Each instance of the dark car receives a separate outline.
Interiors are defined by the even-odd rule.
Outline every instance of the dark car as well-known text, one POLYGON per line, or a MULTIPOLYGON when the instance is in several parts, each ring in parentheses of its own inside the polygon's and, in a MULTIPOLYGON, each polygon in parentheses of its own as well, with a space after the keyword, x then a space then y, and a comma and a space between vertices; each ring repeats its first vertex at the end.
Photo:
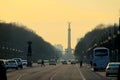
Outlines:
POLYGON ((1 60, 0 58, 0 80, 7 80, 6 69, 6 61, 5 60, 1 60))
POLYGON ((72 60, 74 61, 71 61, 71 64, 76 64, 76 61, 72 60))
POLYGON ((6 60, 2 59, 0 59, 0 66, 2 66, 6 68, 6 60))
POLYGON ((63 63, 61 64, 67 64, 67 61, 65 60, 61 62, 63 63))

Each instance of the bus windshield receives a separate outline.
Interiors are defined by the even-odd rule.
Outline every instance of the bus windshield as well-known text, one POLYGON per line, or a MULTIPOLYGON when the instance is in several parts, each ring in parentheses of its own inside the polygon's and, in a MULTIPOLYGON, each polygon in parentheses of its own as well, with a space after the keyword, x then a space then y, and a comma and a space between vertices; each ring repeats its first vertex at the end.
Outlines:
POLYGON ((108 51, 105 49, 98 49, 100 50, 95 50, 95 56, 108 56, 108 51))

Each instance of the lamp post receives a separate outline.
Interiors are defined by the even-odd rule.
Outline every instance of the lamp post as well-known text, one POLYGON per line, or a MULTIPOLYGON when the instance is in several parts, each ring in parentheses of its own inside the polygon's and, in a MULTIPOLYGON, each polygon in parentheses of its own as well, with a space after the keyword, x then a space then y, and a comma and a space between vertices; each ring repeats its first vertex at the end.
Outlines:
POLYGON ((28 41, 28 48, 27 61, 27 65, 28 67, 32 67, 32 51, 31 46, 32 42, 30 41, 28 41))

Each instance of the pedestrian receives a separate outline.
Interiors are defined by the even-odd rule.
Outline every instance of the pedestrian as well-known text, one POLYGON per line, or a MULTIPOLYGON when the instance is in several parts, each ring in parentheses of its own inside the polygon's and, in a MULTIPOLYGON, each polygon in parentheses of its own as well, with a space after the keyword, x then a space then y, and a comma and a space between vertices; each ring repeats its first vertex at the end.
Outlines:
POLYGON ((43 66, 45 66, 44 61, 45 60, 42 60, 41 64, 41 68, 43 66))
POLYGON ((0 61, 0 80, 7 80, 6 69, 5 65, 3 61, 0 61))
POLYGON ((92 69, 92 64, 93 64, 91 60, 90 62, 91 67, 92 69))
POLYGON ((80 67, 82 67, 82 61, 80 61, 80 67))

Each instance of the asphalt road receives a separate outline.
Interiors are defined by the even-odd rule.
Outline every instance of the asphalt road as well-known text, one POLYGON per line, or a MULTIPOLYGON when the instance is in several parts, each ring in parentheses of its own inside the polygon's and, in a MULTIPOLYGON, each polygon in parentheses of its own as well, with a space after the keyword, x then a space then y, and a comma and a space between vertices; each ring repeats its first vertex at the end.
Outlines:
POLYGON ((44 67, 39 66, 41 65, 37 65, 31 68, 27 68, 20 70, 16 70, 8 72, 7 75, 8 80, 117 80, 114 78, 108 77, 107 79, 105 76, 105 72, 96 72, 92 71, 92 69, 86 66, 84 66, 80 68, 79 65, 75 64, 77 65, 73 65, 69 64, 67 65, 57 64, 56 66, 54 65, 47 65, 44 67))

